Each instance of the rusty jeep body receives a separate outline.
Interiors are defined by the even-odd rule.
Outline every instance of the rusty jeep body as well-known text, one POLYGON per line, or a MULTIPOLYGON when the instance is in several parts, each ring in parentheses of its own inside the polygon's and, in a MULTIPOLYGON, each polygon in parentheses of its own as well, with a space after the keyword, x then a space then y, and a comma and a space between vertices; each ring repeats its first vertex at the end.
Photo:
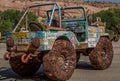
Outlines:
MULTIPOLYGON (((5 59, 10 61, 10 64, 13 70, 13 71, 22 76, 25 76, 32 75, 37 72, 37 71, 42 63, 43 65, 45 74, 51 79, 54 80, 68 80, 72 75, 76 66, 76 64, 79 60, 81 54, 88 56, 89 56, 92 66, 96 69, 105 69, 109 67, 112 61, 113 55, 113 50, 111 42, 109 39, 109 34, 104 31, 98 26, 89 26, 87 22, 85 11, 83 7, 71 7, 61 8, 59 4, 55 3, 46 3, 44 4, 38 4, 27 7, 25 12, 12 32, 8 32, 6 36, 7 38, 6 42, 7 50, 8 51, 4 56, 5 59), (38 12, 40 13, 46 15, 44 19, 43 17, 38 17, 38 22, 33 21, 33 22, 28 23, 27 14, 34 9, 38 12), (25 27, 19 28, 23 20, 26 20, 25 27), (46 13, 41 13, 43 11, 46 13), (44 10, 47 9, 46 11, 44 10)), ((36 15, 39 16, 39 14, 36 15)))

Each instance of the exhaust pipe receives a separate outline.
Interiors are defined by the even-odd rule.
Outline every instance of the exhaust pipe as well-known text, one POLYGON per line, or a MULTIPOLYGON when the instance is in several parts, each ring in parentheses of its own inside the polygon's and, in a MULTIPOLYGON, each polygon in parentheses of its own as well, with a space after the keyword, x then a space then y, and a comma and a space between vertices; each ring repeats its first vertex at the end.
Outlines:
POLYGON ((3 55, 4 60, 10 60, 10 54, 11 53, 7 52, 3 55))

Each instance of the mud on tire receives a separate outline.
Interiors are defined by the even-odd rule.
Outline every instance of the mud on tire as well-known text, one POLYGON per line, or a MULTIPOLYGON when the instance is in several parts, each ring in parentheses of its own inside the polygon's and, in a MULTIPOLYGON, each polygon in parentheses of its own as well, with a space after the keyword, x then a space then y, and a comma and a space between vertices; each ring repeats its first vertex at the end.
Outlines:
POLYGON ((76 54, 74 48, 71 43, 72 42, 67 41, 69 40, 64 40, 61 39, 57 40, 56 40, 53 46, 53 49, 47 54, 43 57, 44 70, 46 75, 51 79, 54 80, 63 80, 61 81, 65 80, 68 80, 71 76, 73 73, 76 66, 76 54))
POLYGON ((99 40, 99 41, 94 49, 93 49, 89 55, 89 58, 93 67, 96 69, 100 69, 100 70, 108 68, 111 64, 113 57, 113 49, 111 41, 106 37, 101 37, 99 40))
POLYGON ((26 63, 22 63, 20 57, 22 56, 19 56, 11 58, 9 62, 11 67, 14 72, 21 76, 30 76, 36 73, 39 68, 41 64, 41 63, 35 60, 31 61, 33 62, 26 63))

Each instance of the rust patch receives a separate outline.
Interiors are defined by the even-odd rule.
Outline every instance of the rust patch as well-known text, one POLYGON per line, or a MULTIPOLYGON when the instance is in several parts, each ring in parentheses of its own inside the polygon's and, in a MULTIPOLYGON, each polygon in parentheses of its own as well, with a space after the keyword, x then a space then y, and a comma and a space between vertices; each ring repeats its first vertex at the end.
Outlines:
POLYGON ((31 55, 33 54, 25 55, 27 54, 23 54, 21 57, 21 62, 24 63, 28 63, 30 59, 32 59, 31 55))
POLYGON ((39 38, 34 38, 32 41, 32 45, 37 48, 40 46, 40 42, 39 38))

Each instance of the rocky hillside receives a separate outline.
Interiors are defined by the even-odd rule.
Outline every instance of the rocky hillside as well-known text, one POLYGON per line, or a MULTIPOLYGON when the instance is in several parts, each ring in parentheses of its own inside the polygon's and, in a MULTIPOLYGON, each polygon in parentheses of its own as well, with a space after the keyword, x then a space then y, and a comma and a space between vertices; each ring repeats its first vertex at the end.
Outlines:
POLYGON ((60 5, 63 6, 71 6, 76 5, 83 6, 89 14, 96 13, 102 10, 105 10, 111 7, 119 7, 120 9, 120 4, 115 3, 111 3, 97 2, 90 2, 86 3, 80 2, 83 0, 26 0, 28 1, 24 0, 0 0, 0 11, 3 11, 8 9, 12 9, 21 10, 27 6, 33 4, 39 3, 52 2, 56 2, 54 1, 59 2, 60 5))

